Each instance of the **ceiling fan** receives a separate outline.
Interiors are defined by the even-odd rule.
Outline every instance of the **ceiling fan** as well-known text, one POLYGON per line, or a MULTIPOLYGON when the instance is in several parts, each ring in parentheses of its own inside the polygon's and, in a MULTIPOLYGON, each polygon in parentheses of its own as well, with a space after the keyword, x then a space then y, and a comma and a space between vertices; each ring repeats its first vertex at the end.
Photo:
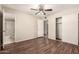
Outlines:
POLYGON ((51 9, 44 9, 44 5, 42 4, 38 5, 39 8, 37 9, 31 8, 31 10, 38 11, 34 14, 36 15, 42 12, 44 16, 45 14, 46 16, 46 11, 54 11, 51 9))

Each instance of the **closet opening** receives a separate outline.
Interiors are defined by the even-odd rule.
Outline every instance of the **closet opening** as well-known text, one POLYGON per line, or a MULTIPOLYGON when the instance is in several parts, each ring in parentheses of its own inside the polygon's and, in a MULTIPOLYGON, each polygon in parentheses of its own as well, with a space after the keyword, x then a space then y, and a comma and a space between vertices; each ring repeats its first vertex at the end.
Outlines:
POLYGON ((56 40, 62 40, 62 17, 58 17, 57 19, 56 17, 56 40))

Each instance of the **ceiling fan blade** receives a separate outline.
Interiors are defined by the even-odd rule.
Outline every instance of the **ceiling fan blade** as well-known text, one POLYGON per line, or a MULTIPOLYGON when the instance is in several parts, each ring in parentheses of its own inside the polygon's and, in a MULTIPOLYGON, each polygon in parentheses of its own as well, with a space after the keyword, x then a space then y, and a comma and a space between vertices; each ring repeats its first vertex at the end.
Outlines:
POLYGON ((31 8, 31 10, 32 10, 39 11, 36 9, 31 8))
POLYGON ((37 15, 39 12, 40 14, 40 11, 34 14, 37 15))
POLYGON ((45 9, 45 11, 54 11, 51 9, 45 9))

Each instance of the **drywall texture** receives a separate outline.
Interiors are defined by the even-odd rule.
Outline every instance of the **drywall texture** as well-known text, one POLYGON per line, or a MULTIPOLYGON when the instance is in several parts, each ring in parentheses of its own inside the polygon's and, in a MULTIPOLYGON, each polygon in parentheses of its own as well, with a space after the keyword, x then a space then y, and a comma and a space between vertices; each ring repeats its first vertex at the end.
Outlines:
POLYGON ((49 26, 47 27, 49 27, 49 31, 48 36, 50 39, 55 39, 56 41, 56 18, 58 17, 62 17, 62 41, 74 44, 78 45, 78 15, 79 9, 77 8, 72 8, 70 9, 64 10, 55 14, 52 15, 48 17, 48 22, 49 26))

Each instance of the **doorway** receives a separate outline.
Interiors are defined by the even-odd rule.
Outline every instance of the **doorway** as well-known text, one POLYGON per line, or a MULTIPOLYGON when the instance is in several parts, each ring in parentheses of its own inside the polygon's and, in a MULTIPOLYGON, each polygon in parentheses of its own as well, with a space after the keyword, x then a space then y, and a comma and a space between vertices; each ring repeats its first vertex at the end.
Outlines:
POLYGON ((48 20, 44 20, 44 37, 47 38, 48 38, 48 20))
POLYGON ((56 40, 62 40, 62 17, 58 17, 57 19, 56 17, 56 40))
POLYGON ((15 19, 5 19, 5 42, 6 44, 13 43, 15 40, 15 19))

